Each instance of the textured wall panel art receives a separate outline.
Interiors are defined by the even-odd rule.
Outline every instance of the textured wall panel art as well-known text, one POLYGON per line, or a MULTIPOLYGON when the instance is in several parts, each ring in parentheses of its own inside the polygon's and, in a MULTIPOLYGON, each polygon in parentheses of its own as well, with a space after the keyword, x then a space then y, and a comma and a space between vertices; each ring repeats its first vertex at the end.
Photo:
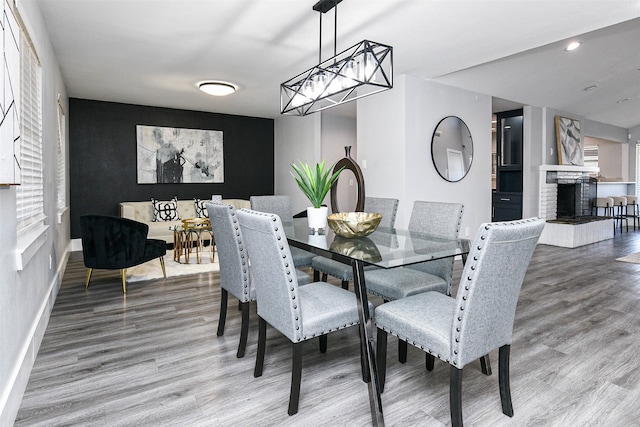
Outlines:
POLYGON ((581 125, 579 120, 555 116, 558 157, 558 165, 573 165, 584 166, 584 159, 581 135, 581 125))
POLYGON ((20 168, 16 157, 20 152, 19 96, 20 90, 20 56, 19 49, 20 31, 11 7, 7 1, 3 0, 2 27, 3 56, 2 73, 2 81, 0 85, 0 109, 2 113, 2 120, 0 124, 0 184, 20 184, 20 168))

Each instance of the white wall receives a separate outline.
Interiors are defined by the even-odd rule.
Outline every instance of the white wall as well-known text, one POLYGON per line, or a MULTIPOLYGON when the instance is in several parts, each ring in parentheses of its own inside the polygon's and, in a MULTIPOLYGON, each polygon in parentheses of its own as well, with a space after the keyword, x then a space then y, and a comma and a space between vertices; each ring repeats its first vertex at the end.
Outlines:
MULTIPOLYGON (((336 107, 322 112, 321 119, 322 123, 321 130, 321 158, 326 160, 327 165, 331 165, 345 157, 345 146, 351 146, 350 153, 351 157, 357 161, 358 157, 356 120, 355 116, 342 114, 339 110, 342 107, 336 107)), ((351 211, 355 210, 357 199, 357 187, 354 174, 349 169, 342 172, 338 181, 337 192, 337 202, 340 211, 351 211)), ((330 207, 330 195, 328 195, 324 202, 330 207)))
POLYGON ((303 162, 314 163, 321 158, 321 114, 312 114, 304 117, 292 116, 281 116, 275 120, 275 194, 290 196, 292 204, 292 214, 305 210, 310 204, 308 200, 300 190, 291 174, 291 163, 303 162))
POLYGON ((528 106, 523 108, 523 218, 526 218, 539 215, 539 166, 545 162, 545 145, 546 144, 545 133, 544 109, 535 107, 528 106))
POLYGON ((395 77, 393 89, 358 101, 357 127, 359 163, 367 167, 362 169, 365 176, 367 195, 382 197, 394 197, 400 200, 396 225, 400 228, 407 227, 414 200, 427 200, 464 203, 465 208, 460 236, 465 236, 467 230, 472 238, 481 223, 490 221, 491 215, 491 97, 405 75, 395 77), (432 162, 430 146, 433 132, 439 121, 446 116, 459 116, 467 125, 473 138, 474 152, 473 162, 467 176, 459 182, 448 182, 439 176, 432 162))
MULTIPOLYGON (((292 204, 292 212, 295 214, 304 210, 310 205, 308 200, 300 190, 291 174, 291 163, 300 161, 312 164, 325 159, 327 168, 345 156, 345 146, 352 145, 351 156, 357 160, 356 120, 354 116, 330 109, 319 114, 313 114, 305 117, 291 116, 281 116, 275 120, 275 194, 291 196, 292 204)), ((355 208, 356 186, 351 184, 349 178, 354 175, 348 170, 339 181, 338 202, 341 210, 351 210, 355 208)), ((326 195, 325 204, 330 205, 330 196, 326 195)))
POLYGON ((23 0, 18 2, 18 8, 34 43, 42 65, 43 87, 43 125, 44 193, 46 223, 49 227, 46 232, 46 240, 22 271, 16 271, 16 250, 18 243, 16 232, 16 187, 0 187, 0 286, 0 425, 13 425, 26 384, 49 318, 68 256, 69 238, 69 216, 63 215, 61 225, 57 220, 56 180, 57 96, 61 94, 61 100, 68 113, 68 100, 61 75, 36 0, 23 0))

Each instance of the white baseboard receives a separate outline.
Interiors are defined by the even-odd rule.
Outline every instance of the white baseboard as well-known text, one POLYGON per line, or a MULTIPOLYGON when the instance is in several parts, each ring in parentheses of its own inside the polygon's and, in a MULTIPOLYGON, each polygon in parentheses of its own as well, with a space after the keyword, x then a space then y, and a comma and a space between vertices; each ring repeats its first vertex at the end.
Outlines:
POLYGON ((49 286, 48 296, 44 299, 38 312, 37 318, 33 322, 29 335, 25 340, 23 348, 21 352, 22 356, 16 364, 14 368, 4 391, 6 394, 0 397, 0 426, 10 426, 14 424, 36 357, 45 333, 56 298, 61 285, 63 275, 69 258, 71 245, 69 245, 62 256, 55 275, 53 276, 49 286))
POLYGON ((71 240, 71 251, 82 251, 82 242, 80 238, 76 238, 71 240))

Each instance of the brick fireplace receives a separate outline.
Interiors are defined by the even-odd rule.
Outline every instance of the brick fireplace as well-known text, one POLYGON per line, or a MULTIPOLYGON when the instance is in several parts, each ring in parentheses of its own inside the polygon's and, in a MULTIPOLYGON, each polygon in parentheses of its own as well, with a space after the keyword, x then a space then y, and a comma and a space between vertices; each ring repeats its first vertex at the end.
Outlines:
POLYGON ((592 199, 596 197, 596 183, 590 180, 590 175, 598 172, 598 168, 578 166, 550 165, 541 165, 540 170, 540 193, 539 217, 548 220, 564 219, 590 216, 592 199))
POLYGON ((541 165, 540 169, 539 200, 539 217, 545 219, 547 223, 540 238, 539 243, 572 248, 608 239, 613 237, 613 219, 598 219, 591 217, 591 205, 596 193, 597 183, 589 179, 590 175, 599 172, 598 168, 579 166, 553 165, 541 165))

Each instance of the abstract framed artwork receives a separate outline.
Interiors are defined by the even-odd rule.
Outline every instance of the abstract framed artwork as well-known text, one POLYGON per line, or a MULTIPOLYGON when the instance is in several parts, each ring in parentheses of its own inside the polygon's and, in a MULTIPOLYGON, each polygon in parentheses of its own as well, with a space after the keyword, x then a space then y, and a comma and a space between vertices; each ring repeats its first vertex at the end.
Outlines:
POLYGON ((579 120, 557 116, 555 117, 558 160, 558 165, 573 165, 584 166, 584 158, 581 134, 581 125, 579 120))
POLYGON ((137 143, 137 184, 192 183, 224 183, 223 138, 223 131, 176 128, 154 126, 136 125, 137 143))

